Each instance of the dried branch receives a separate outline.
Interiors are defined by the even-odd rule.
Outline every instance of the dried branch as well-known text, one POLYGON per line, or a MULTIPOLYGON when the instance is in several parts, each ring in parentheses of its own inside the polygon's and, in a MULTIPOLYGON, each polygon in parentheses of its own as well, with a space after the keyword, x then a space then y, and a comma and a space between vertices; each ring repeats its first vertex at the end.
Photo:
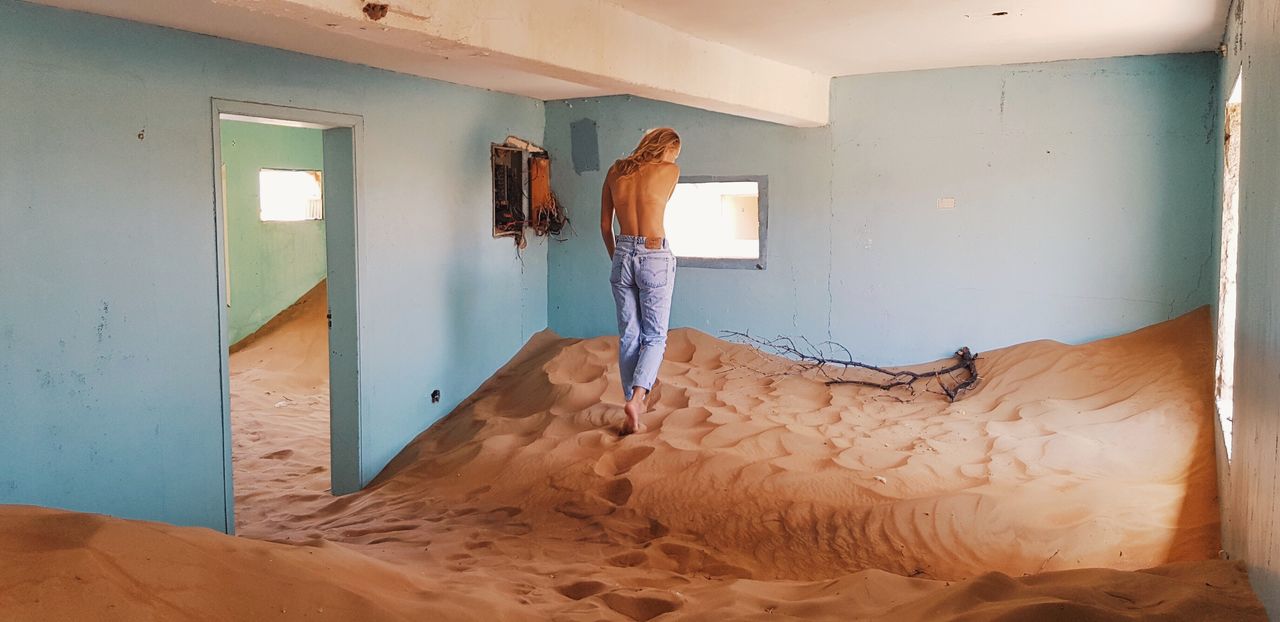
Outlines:
POLYGON ((982 380, 977 368, 978 357, 967 347, 959 348, 954 355, 954 362, 940 369, 922 372, 888 369, 854 360, 849 350, 841 344, 830 341, 814 344, 801 336, 798 342, 795 338, 782 336, 771 339, 764 339, 736 331, 724 331, 725 336, 750 344, 759 350, 766 350, 789 359, 798 366, 800 373, 815 371, 823 375, 828 385, 849 384, 875 388, 886 391, 903 388, 915 395, 917 382, 924 381, 926 388, 936 382, 944 396, 951 402, 958 400, 982 380), (858 379, 832 375, 829 370, 836 365, 844 372, 851 369, 869 372, 877 379, 858 379), (833 358, 836 351, 843 352, 845 358, 833 358))

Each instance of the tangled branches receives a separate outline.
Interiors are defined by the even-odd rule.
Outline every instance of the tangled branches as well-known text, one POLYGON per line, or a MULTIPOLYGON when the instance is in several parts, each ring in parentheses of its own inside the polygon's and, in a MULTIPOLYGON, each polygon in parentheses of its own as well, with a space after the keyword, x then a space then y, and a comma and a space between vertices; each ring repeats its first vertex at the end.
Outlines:
POLYGON ((790 337, 780 337, 767 340, 736 331, 725 331, 726 336, 785 357, 799 365, 801 373, 814 370, 823 375, 828 385, 848 384, 870 387, 888 391, 905 387, 913 396, 917 390, 916 383, 923 380, 926 388, 936 382, 942 394, 951 402, 956 401, 980 382, 981 378, 977 368, 978 356, 972 353, 968 347, 962 347, 954 353, 954 362, 940 369, 921 372, 905 370, 893 370, 852 360, 852 356, 848 349, 838 343, 824 342, 816 345, 805 339, 796 340, 790 337), (838 378, 829 372, 834 365, 844 370, 860 370, 871 373, 875 379, 846 378, 842 373, 838 378), (845 358, 834 358, 826 352, 843 353, 845 358))

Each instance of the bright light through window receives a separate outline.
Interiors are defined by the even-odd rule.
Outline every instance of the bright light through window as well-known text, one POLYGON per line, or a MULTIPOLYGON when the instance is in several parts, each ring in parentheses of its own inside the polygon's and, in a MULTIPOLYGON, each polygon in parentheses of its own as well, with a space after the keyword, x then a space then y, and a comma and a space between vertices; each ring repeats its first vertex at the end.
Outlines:
POLYGON ((759 183, 754 181, 726 181, 722 182, 678 183, 666 210, 665 227, 671 249, 677 257, 727 259, 760 259, 760 230, 759 183))
POLYGON ((1225 107, 1225 134, 1223 180, 1223 200, 1220 243, 1219 300, 1216 403, 1223 436, 1226 457, 1230 462, 1233 445, 1232 435, 1236 320, 1237 316, 1237 281, 1239 234, 1239 189, 1241 154, 1242 78, 1238 75, 1231 95, 1225 107))
POLYGON ((287 222, 318 220, 323 219, 322 171, 261 169, 259 174, 260 220, 287 222))

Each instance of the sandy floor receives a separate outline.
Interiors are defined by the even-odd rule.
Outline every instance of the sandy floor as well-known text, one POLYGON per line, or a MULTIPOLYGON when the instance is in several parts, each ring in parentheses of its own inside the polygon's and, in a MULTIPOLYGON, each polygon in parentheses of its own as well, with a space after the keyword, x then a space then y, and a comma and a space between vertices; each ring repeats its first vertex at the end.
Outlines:
POLYGON ((280 521, 287 521, 291 505, 331 501, 329 468, 328 367, 326 285, 324 281, 254 334, 237 343, 229 359, 232 410, 233 470, 237 535, 253 537, 271 537, 280 521))
POLYGON ((1215 561, 1218 545, 1212 434, 1212 343, 1206 311, 1124 336, 1081 346, 1036 342, 982 354, 983 385, 955 405, 929 393, 904 402, 873 390, 784 375, 786 363, 694 331, 674 331, 646 434, 620 438, 614 433, 622 418, 613 339, 571 340, 541 333, 454 413, 412 442, 367 491, 337 499, 329 497, 324 409, 323 306, 303 303, 279 326, 234 355, 237 511, 242 537, 41 509, 0 507, 0 555, 17 563, 0 565, 0 610, 31 618, 116 619, 497 619, 628 620, 666 619, 1087 620, 1117 619, 1265 620, 1239 564, 1215 561))

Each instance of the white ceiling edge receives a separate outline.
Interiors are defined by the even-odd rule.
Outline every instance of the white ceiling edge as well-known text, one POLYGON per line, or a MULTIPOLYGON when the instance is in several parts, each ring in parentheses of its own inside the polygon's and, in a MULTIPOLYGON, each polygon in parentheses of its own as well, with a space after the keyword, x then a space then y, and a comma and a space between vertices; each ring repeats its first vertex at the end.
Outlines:
POLYGON ((1200 51, 1216 48, 1225 31, 1227 0, 1163 0, 1196 9, 1171 15, 1158 12, 1145 24, 1133 18, 1142 6, 1151 17, 1149 0, 1019 0, 1020 8, 1000 17, 989 15, 996 0, 956 0, 942 7, 932 0, 862 0, 837 4, 826 0, 595 0, 399 0, 382 20, 373 21, 361 12, 362 0, 27 0, 36 3, 210 35, 547 101, 626 94, 799 127, 825 126, 829 113, 830 77, 1200 51))
POLYGON ((1219 43, 1207 48, 1195 47, 1188 49, 1158 49, 1128 50, 1116 53, 1072 54, 1060 56, 1046 56, 1030 54, 997 58, 975 58, 971 61, 959 62, 946 62, 910 64, 906 62, 887 64, 882 68, 862 70, 851 73, 834 74, 832 78, 841 78, 893 73, 899 73, 983 67, 1000 67, 1076 61, 1100 60, 1117 58, 1170 55, 1175 54, 1192 54, 1219 53, 1219 43))
POLYGON ((178 29, 538 99, 549 100, 627 94, 804 128, 828 123, 830 77, 696 37, 600 0, 403 0, 392 5, 390 13, 376 22, 362 13, 359 0, 28 0, 40 4, 178 29))
POLYGON ((978 66, 991 66, 1071 60, 1211 51, 1218 48, 1225 33, 1230 0, 946 0, 786 0, 609 0, 622 7, 655 20, 674 25, 696 37, 718 41, 761 56, 835 76, 978 66))

